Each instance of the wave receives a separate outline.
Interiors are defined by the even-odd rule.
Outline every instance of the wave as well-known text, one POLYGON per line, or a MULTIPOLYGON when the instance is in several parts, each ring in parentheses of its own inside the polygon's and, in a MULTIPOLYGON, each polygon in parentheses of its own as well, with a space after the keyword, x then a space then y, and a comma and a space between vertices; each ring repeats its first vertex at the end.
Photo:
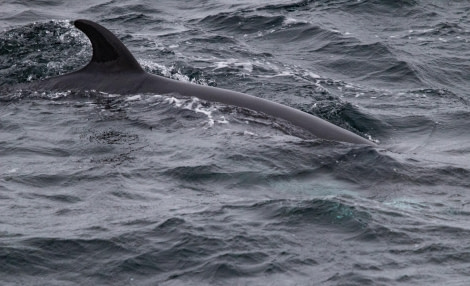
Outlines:
POLYGON ((223 30, 227 32, 234 32, 243 34, 246 33, 256 33, 259 31, 275 27, 282 25, 285 19, 283 16, 273 16, 253 15, 251 16, 239 15, 231 13, 222 13, 215 15, 210 15, 199 21, 200 24, 204 25, 209 26, 211 31, 218 31, 223 30))
POLYGON ((84 65, 86 51, 89 47, 83 36, 76 29, 72 29, 69 21, 50 21, 43 23, 35 23, 8 30, 0 34, 0 71, 1 79, 0 86, 33 81, 44 77, 56 75, 60 72, 65 72, 74 70, 77 66, 84 65), (52 42, 56 45, 53 51, 50 48, 52 42), (57 57, 58 52, 61 56, 57 57), (67 57, 66 61, 63 57, 67 57))

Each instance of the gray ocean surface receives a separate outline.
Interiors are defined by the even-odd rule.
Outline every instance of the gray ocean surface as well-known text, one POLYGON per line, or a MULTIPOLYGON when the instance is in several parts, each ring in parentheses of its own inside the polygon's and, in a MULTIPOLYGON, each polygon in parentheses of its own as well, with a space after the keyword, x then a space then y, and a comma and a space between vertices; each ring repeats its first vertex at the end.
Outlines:
POLYGON ((68 1, 62 0, 22 1, 0 0, 0 285, 470 285, 470 2, 429 0, 207 1, 68 1), (148 72, 185 81, 243 92, 294 107, 324 119, 378 143, 378 148, 315 139, 289 124, 257 112, 198 100, 157 94, 115 95, 94 91, 72 92, 40 92, 14 89, 15 85, 77 70, 91 59, 91 46, 86 36, 74 27, 71 21, 82 18, 96 21, 116 34, 148 72))

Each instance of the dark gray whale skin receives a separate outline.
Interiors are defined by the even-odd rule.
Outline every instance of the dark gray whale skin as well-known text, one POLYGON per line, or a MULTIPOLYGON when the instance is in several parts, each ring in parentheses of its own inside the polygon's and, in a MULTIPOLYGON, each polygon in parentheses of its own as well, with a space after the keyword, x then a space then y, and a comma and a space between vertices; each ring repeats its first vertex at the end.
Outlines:
POLYGON ((108 93, 123 94, 152 93, 161 94, 178 94, 184 96, 193 96, 208 101, 217 102, 229 105, 236 106, 264 113, 277 118, 281 118, 308 131, 318 138, 335 141, 376 146, 376 144, 351 132, 305 112, 277 103, 264 99, 234 91, 178 81, 145 72, 129 51, 119 39, 107 29, 98 24, 88 20, 75 20, 74 25, 88 36, 92 45, 93 55, 89 64, 80 70, 67 74, 47 79, 33 83, 37 89, 58 91, 73 90, 94 90, 108 93))

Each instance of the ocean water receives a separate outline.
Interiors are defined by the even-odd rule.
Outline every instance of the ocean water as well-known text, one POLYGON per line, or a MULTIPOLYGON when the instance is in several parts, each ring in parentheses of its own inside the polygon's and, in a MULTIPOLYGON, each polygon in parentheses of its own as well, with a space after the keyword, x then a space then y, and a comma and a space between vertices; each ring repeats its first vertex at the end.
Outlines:
POLYGON ((20 1, 0 1, 0 285, 470 285, 470 51, 470 3, 466 1, 409 0, 229 1, 20 1), (281 121, 252 111, 188 98, 176 98, 159 94, 115 95, 94 91, 72 92, 41 92, 15 89, 15 85, 77 70, 91 58, 91 46, 86 37, 70 23, 79 18, 94 20, 117 34, 147 71, 171 78, 248 93, 306 111, 378 143, 379 148, 318 140, 281 121))

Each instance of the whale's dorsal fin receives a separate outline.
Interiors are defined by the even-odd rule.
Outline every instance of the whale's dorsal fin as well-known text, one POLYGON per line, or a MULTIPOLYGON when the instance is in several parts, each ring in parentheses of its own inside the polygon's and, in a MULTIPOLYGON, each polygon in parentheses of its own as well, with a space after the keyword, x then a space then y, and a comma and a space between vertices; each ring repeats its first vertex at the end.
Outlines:
POLYGON ((75 26, 87 35, 91 42, 93 50, 93 55, 89 64, 80 71, 90 70, 104 72, 120 72, 124 71, 129 72, 144 72, 140 65, 131 53, 115 35, 105 28, 98 24, 88 20, 79 19, 73 22, 75 26))

